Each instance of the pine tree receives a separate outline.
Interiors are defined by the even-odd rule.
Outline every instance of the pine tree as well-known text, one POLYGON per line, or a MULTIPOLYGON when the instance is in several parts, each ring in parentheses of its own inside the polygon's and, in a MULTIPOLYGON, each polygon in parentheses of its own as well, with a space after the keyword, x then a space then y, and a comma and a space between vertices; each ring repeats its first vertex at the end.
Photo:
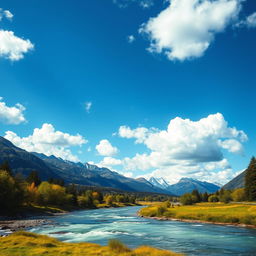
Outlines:
POLYGON ((256 160, 253 156, 248 167, 246 171, 245 178, 245 195, 247 200, 250 201, 256 201, 256 160))
POLYGON ((26 180, 29 184, 30 184, 34 183, 36 185, 34 186, 39 186, 41 182, 41 180, 39 176, 37 171, 31 171, 26 180))
POLYGON ((193 190, 191 194, 195 197, 195 202, 201 202, 201 197, 197 189, 193 190))
POLYGON ((8 161, 4 161, 0 166, 0 170, 2 170, 6 171, 9 175, 13 176, 13 174, 8 161))

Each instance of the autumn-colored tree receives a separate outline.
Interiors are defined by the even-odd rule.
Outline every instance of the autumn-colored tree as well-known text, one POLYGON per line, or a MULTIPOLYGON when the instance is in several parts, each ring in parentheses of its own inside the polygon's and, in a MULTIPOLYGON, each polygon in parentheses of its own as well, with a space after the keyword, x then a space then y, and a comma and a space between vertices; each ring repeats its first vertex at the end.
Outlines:
POLYGON ((234 190, 231 195, 233 200, 233 201, 238 202, 244 201, 245 199, 245 192, 244 188, 241 188, 234 190))

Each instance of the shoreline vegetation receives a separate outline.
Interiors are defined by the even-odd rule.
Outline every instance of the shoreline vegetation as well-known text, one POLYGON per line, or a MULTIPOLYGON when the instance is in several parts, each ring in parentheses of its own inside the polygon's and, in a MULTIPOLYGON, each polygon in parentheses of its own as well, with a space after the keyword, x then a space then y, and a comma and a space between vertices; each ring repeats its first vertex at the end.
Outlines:
POLYGON ((182 256, 182 254, 175 253, 170 251, 158 249, 152 247, 146 246, 142 246, 135 249, 131 249, 126 246, 118 240, 110 240, 107 246, 101 246, 97 244, 91 243, 70 243, 62 242, 48 236, 43 235, 39 235, 34 233, 20 231, 15 233, 14 233, 7 237, 0 238, 0 256, 18 256, 23 255, 30 256, 45 255, 49 256, 62 255, 76 256, 81 255, 94 256, 98 255, 105 256, 182 256))
POLYGON ((192 205, 186 205, 182 206, 178 205, 174 205, 169 202, 162 203, 152 204, 142 209, 137 213, 140 217, 153 219, 165 221, 164 220, 178 221, 192 223, 200 223, 220 225, 230 225, 238 227, 256 228, 256 205, 245 203, 236 203, 228 204, 217 202, 219 203, 199 203, 192 205))

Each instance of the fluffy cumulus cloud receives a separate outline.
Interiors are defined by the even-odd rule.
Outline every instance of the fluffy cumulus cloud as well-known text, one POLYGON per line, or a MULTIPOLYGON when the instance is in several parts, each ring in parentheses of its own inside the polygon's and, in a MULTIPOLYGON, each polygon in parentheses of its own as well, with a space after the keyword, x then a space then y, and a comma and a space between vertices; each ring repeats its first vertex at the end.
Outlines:
POLYGON ((23 58, 24 58, 24 54, 33 49, 34 45, 28 39, 26 40, 16 36, 13 31, 10 31, 0 30, 0 57, 2 57, 8 59, 12 61, 17 61, 23 58))
POLYGON ((115 155, 118 151, 118 149, 117 148, 112 146, 110 142, 108 140, 104 139, 103 141, 102 139, 96 147, 96 149, 100 155, 105 156, 111 156, 115 155))
POLYGON ((186 176, 212 181, 217 181, 218 174, 223 177, 222 181, 224 182, 230 178, 234 174, 228 162, 224 157, 224 152, 239 154, 243 153, 243 143, 247 140, 247 136, 244 132, 233 127, 229 127, 222 114, 219 113, 208 116, 197 121, 177 117, 171 120, 166 130, 151 129, 140 127, 135 129, 125 126, 121 126, 118 133, 121 138, 131 138, 135 139, 135 143, 140 143, 146 146, 149 153, 137 154, 132 158, 127 157, 122 160, 122 164, 125 170, 130 171, 144 170, 142 171, 155 170, 149 175, 155 175, 159 177, 164 176, 171 182, 175 182, 180 178, 186 176))
POLYGON ((25 137, 20 137, 15 133, 11 131, 7 131, 4 137, 9 140, 17 146, 26 150, 30 152, 35 152, 42 153, 48 156, 53 155, 57 157, 61 157, 63 159, 73 161, 78 161, 77 156, 73 155, 69 147, 80 146, 88 142, 79 134, 75 135, 71 135, 67 133, 64 133, 60 131, 56 131, 53 125, 45 123, 41 128, 35 128, 32 135, 25 137))
POLYGON ((11 107, 7 106, 5 102, 3 102, 3 98, 0 97, 0 121, 4 123, 10 124, 14 124, 16 125, 21 123, 26 122, 26 120, 24 116, 25 107, 22 105, 18 103, 14 106, 11 107))
MULTIPOLYGON (((25 54, 35 48, 34 47, 34 46, 29 39, 24 39, 15 35, 13 31, 11 31, 0 29, 0 57, 8 59, 12 61, 17 61, 23 58, 24 58, 24 54, 25 54)), ((0 9, 0 21, 4 18, 11 20, 13 20, 12 19, 14 15, 8 10, 6 10, 0 9)))
POLYGON ((119 159, 118 159, 111 157, 104 157, 102 161, 99 164, 100 166, 109 167, 120 165, 122 164, 122 161, 119 159))
POLYGON ((178 60, 182 61, 186 59, 201 57, 214 40, 216 34, 224 31, 231 22, 237 19, 241 8, 240 0, 170 0, 167 8, 158 14, 158 16, 149 19, 146 23, 142 25, 139 31, 148 36, 151 42, 150 46, 148 49, 150 52, 163 53, 171 60, 178 60))

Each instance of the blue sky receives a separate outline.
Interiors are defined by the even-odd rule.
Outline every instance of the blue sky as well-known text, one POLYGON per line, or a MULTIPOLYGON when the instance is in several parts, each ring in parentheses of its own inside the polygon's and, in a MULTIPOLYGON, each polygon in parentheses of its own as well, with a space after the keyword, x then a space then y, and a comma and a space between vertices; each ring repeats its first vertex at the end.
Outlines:
POLYGON ((256 3, 252 1, 227 0, 203 1, 193 0, 169 1, 104 0, 73 1, 61 0, 55 1, 27 0, 25 7, 23 1, 2 1, 0 20, 0 86, 1 90, 0 115, 0 123, 1 135, 13 141, 16 145, 31 151, 38 151, 72 160, 89 161, 116 170, 129 176, 162 176, 174 183, 181 177, 191 177, 216 182, 224 183, 246 167, 251 156, 255 154, 256 142, 255 115, 255 87, 256 3))

